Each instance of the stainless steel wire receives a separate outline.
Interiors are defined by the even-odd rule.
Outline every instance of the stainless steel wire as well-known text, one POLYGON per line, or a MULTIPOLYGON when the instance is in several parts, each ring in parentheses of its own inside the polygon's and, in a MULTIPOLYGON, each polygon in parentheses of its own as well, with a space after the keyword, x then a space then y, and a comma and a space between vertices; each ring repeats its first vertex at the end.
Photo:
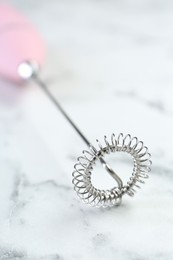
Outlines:
POLYGON ((92 206, 101 207, 111 207, 115 205, 120 205, 123 194, 127 194, 130 196, 135 196, 136 188, 140 188, 140 184, 146 183, 143 180, 149 177, 148 173, 150 172, 151 168, 151 162, 150 158, 151 156, 146 146, 144 146, 143 142, 139 141, 137 137, 133 137, 129 134, 124 136, 121 132, 117 137, 113 133, 109 142, 105 136, 104 139, 104 143, 103 147, 97 139, 99 149, 96 151, 84 151, 82 156, 78 157, 78 161, 75 165, 75 170, 73 173, 73 180, 74 188, 80 198, 83 202, 92 206), (103 157, 107 154, 114 153, 117 152, 124 152, 129 154, 132 156, 134 163, 133 172, 127 183, 121 187, 114 187, 108 190, 104 190, 96 189, 92 184, 91 180, 92 176, 92 172, 96 163, 98 159, 103 157))

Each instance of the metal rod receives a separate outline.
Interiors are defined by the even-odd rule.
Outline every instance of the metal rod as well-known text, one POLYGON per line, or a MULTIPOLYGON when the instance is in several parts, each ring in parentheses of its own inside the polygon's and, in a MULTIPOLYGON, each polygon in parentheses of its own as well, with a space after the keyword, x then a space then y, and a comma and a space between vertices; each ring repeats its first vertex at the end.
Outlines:
MULTIPOLYGON (((39 78, 37 74, 33 74, 32 77, 32 78, 42 89, 45 93, 59 110, 64 116, 67 120, 80 136, 87 145, 90 148, 94 148, 94 147, 88 140, 81 131, 71 119, 65 111, 60 104, 54 97, 48 89, 45 83, 39 78)), ((113 170, 105 160, 101 157, 99 159, 102 165, 109 174, 115 179, 117 183, 120 188, 123 186, 123 183, 121 179, 113 170)))
POLYGON ((51 94, 46 85, 37 75, 33 75, 33 77, 32 77, 34 80, 42 89, 54 104, 64 116, 67 120, 80 136, 87 145, 87 146, 91 147, 92 146, 91 144, 81 131, 71 119, 65 111, 57 100, 57 98, 56 100, 52 94, 51 94))

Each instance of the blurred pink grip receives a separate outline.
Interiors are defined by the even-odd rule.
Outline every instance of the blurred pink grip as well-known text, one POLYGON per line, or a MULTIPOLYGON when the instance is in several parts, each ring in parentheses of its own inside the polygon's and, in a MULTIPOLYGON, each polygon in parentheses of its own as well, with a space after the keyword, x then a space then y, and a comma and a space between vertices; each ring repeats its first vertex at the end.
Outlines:
POLYGON ((5 4, 0 4, 0 75, 12 81, 20 82, 21 80, 18 74, 17 70, 20 63, 27 60, 32 60, 37 61, 39 65, 43 64, 45 53, 45 47, 43 41, 41 37, 37 31, 33 26, 21 13, 10 6, 5 4))

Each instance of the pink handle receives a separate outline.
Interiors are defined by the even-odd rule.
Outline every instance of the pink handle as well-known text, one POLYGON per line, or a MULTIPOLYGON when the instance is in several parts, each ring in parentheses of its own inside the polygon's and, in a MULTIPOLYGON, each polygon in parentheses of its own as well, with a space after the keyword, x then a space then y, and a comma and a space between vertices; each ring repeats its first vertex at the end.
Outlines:
POLYGON ((9 6, 5 4, 0 4, 0 75, 12 81, 20 82, 22 80, 18 74, 18 68, 19 64, 23 62, 23 61, 32 60, 36 61, 39 65, 42 65, 44 60, 45 54, 45 47, 41 38, 37 31, 32 25, 21 13, 9 6))

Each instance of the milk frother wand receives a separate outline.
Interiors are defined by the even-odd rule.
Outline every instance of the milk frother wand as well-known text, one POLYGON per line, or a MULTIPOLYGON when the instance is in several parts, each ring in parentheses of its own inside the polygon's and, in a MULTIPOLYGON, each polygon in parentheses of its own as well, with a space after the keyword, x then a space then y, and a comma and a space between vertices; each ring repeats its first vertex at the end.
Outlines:
POLYGON ((0 49, 4 57, 9 61, 0 65, 1 74, 12 81, 19 82, 30 79, 34 80, 41 88, 80 136, 89 148, 89 151, 84 150, 82 156, 78 157, 78 162, 74 165, 73 180, 74 188, 80 198, 87 204, 98 207, 110 207, 116 205, 120 205, 122 197, 126 194, 132 197, 135 193, 135 187, 139 188, 139 183, 144 183, 143 179, 148 178, 148 174, 151 165, 150 154, 147 148, 142 141, 139 141, 137 137, 133 137, 129 134, 125 135, 121 133, 116 137, 113 133, 109 141, 105 135, 104 139, 104 143, 102 146, 98 141, 98 150, 93 146, 75 124, 64 110, 58 101, 53 96, 44 82, 39 78, 39 67, 43 64, 44 50, 44 44, 39 34, 23 15, 14 9, 6 5, 0 5, 1 26, 3 33, 1 33, 0 49), (104 159, 104 155, 115 152, 125 152, 130 154, 134 160, 133 172, 128 182, 124 185, 121 179, 104 159), (109 190, 101 190, 94 187, 91 182, 92 172, 97 160, 98 162, 99 160, 105 169, 113 178, 116 181, 117 185, 109 190))

